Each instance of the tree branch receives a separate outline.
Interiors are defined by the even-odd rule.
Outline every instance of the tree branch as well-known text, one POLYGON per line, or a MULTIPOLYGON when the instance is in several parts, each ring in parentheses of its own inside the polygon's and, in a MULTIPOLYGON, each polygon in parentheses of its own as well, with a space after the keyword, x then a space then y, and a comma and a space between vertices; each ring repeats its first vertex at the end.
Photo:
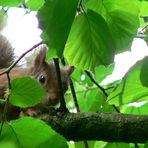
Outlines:
POLYGON ((55 111, 50 112, 50 115, 48 115, 40 117, 43 120, 48 124, 56 131, 62 135, 68 140, 80 141, 85 140, 101 140, 109 142, 117 142, 138 143, 145 143, 148 139, 148 115, 132 115, 130 114, 112 113, 65 113, 61 116, 59 116, 59 112, 55 111))
POLYGON ((65 101, 63 92, 63 88, 61 78, 61 74, 59 64, 58 58, 54 58, 54 60, 53 58, 56 70, 56 74, 58 83, 58 89, 60 100, 60 109, 63 111, 68 111, 68 109, 67 109, 65 101))

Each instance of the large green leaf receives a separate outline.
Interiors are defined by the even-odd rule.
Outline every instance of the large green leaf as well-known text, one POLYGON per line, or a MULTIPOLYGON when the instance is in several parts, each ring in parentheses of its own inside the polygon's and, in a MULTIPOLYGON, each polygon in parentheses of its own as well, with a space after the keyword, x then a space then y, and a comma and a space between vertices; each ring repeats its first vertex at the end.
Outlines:
POLYGON ((23 3, 23 0, 22 0, 0 0, 0 6, 9 7, 16 7, 20 5, 22 1, 23 3))
POLYGON ((147 19, 144 19, 148 17, 148 1, 141 1, 141 5, 140 14, 140 21, 141 27, 145 26, 148 21, 147 19), (146 22, 146 20, 147 20, 147 21, 146 22))
POLYGON ((112 105, 112 103, 117 105, 121 105, 137 101, 146 100, 148 100, 148 88, 147 88, 142 85, 142 80, 146 87, 147 85, 148 87, 148 78, 146 74, 147 74, 148 61, 148 57, 145 57, 144 59, 136 63, 129 71, 125 76, 122 81, 119 85, 109 96, 108 100, 112 105), (143 73, 144 72, 146 73, 143 73))
POLYGON ((71 30, 65 49, 64 54, 69 63, 73 65, 82 69, 89 70, 93 71, 95 66, 103 64, 104 65, 110 64, 113 60, 114 50, 115 50, 107 24, 101 16, 95 12, 91 11, 89 11, 86 13, 81 14, 76 17, 71 30))
POLYGON ((101 90, 100 91, 98 87, 96 90, 92 90, 87 94, 85 99, 86 101, 84 105, 85 105, 86 112, 97 112, 95 111, 102 112, 115 112, 114 108, 110 105, 108 103, 106 100, 107 100, 106 97, 101 90))
POLYGON ((7 142, 12 142, 19 146, 17 147, 20 148, 39 148, 43 147, 44 148, 48 148, 52 146, 52 148, 66 148, 68 147, 65 139, 57 133, 54 131, 47 125, 42 121, 31 117, 23 117, 23 118, 16 120, 12 121, 8 124, 5 124, 2 131, 2 135, 0 137, 0 141, 7 142))
POLYGON ((48 46, 50 49, 50 55, 55 56, 55 54, 61 57, 68 37, 73 20, 74 19, 78 3, 78 0, 70 0, 72 1, 66 0, 47 0, 42 8, 39 10, 38 15, 39 20, 41 29, 43 29, 42 37, 44 41, 48 46))
POLYGON ((34 10, 35 11, 42 7, 43 3, 44 5, 44 0, 29 0, 25 3, 26 5, 30 10, 34 10))
POLYGON ((108 24, 109 27, 115 44, 116 44, 116 53, 122 52, 123 51, 128 50, 131 45, 133 38, 134 37, 136 36, 138 27, 139 27, 139 17, 138 19, 139 14, 140 2, 137 1, 139 0, 103 0, 105 1, 99 0, 89 0, 87 4, 86 3, 86 8, 91 9, 97 12, 104 17, 104 18, 108 24))
POLYGON ((45 91, 38 81, 36 81, 36 80, 29 77, 23 77, 21 78, 17 78, 12 81, 11 86, 10 101, 13 105, 21 107, 28 107, 33 106, 40 102, 43 98, 44 96, 45 98, 46 93, 45 91))

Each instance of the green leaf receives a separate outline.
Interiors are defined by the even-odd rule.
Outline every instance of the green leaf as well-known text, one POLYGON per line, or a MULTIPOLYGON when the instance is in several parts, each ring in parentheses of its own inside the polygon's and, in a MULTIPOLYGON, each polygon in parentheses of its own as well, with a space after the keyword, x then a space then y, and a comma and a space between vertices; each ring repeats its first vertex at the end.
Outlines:
POLYGON ((116 89, 110 94, 108 99, 109 103, 119 105, 127 104, 133 102, 145 100, 148 100, 148 88, 147 88, 142 85, 141 79, 143 76, 143 81, 144 81, 148 82, 146 78, 146 75, 144 74, 141 75, 141 70, 145 68, 145 71, 147 71, 146 65, 145 64, 148 59, 148 57, 147 57, 142 60, 136 63, 128 72, 125 76, 122 81, 116 89), (143 67, 142 69, 143 65, 145 65, 144 68, 143 67))
POLYGON ((145 148, 147 148, 148 146, 148 141, 147 141, 144 147, 145 148))
POLYGON ((148 63, 148 57, 147 57, 143 59, 142 68, 141 69, 140 78, 143 86, 148 87, 148 69, 147 71, 148 63))
POLYGON ((116 112, 112 105, 110 105, 108 104, 106 96, 105 96, 101 90, 97 90, 97 93, 95 94, 92 90, 91 93, 96 95, 92 95, 94 96, 90 98, 87 98, 86 105, 87 108, 89 108, 88 112, 89 111, 93 111, 97 112, 95 111, 102 112, 116 112))
MULTIPOLYGON (((85 147, 84 141, 79 141, 81 142, 74 142, 75 148, 81 148, 85 147)), ((93 148, 94 146, 95 141, 87 141, 88 147, 89 148, 93 148)))
POLYGON ((110 64, 113 60, 114 52, 114 47, 108 27, 106 23, 102 17, 98 14, 97 13, 92 11, 88 11, 87 13, 84 13, 77 16, 74 21, 65 49, 64 54, 66 58, 70 64, 75 66, 84 70, 89 70, 94 71, 95 66, 100 65, 106 65, 110 64))
POLYGON ((52 148, 67 148, 67 144, 65 139, 54 131, 47 125, 42 121, 31 117, 24 117, 17 120, 12 121, 8 124, 5 124, 3 128, 1 138, 0 136, 0 141, 8 141, 13 142, 18 145, 19 148, 37 148, 41 147, 48 148, 52 146, 52 148))
POLYGON ((102 93, 102 91, 97 88, 93 89, 95 88, 90 89, 92 88, 88 88, 91 90, 87 91, 89 90, 84 90, 84 92, 80 94, 78 93, 77 92, 77 96, 80 108, 82 112, 97 112, 95 111, 104 112, 115 112, 115 110, 112 105, 109 105, 107 101, 105 100, 107 100, 106 96, 102 93))
POLYGON ((115 64, 112 64, 107 67, 103 66, 103 65, 96 67, 95 72, 96 79, 98 83, 99 83, 103 82, 101 81, 105 79, 107 75, 109 75, 113 72, 115 64))
POLYGON ((126 50, 130 48, 134 37, 137 35, 137 30, 139 26, 139 14, 140 2, 137 0, 103 0, 105 1, 99 0, 89 0, 87 4, 86 2, 86 7, 87 9, 91 9, 97 12, 104 17, 110 29, 112 36, 114 42, 116 46, 116 53, 118 53, 126 50))
POLYGON ((24 0, 0 0, 0 6, 7 7, 16 7, 20 5, 24 0))
POLYGON ((0 142, 0 148, 19 148, 12 142, 0 142))
POLYGON ((83 84, 84 85, 92 86, 93 84, 93 83, 90 79, 86 73, 81 70, 77 69, 75 69, 71 77, 76 81, 78 81, 78 82, 83 84))
POLYGON ((82 79, 81 81, 83 85, 89 86, 93 86, 93 84, 94 84, 86 73, 83 73, 82 77, 80 78, 84 77, 83 81, 82 79))
POLYGON ((141 2, 140 15, 143 16, 148 16, 148 8, 147 10, 148 6, 148 1, 143 1, 141 2))
POLYGON ((89 111, 90 112, 94 112, 98 111, 100 107, 99 100, 100 99, 103 97, 104 100, 105 98, 105 97, 101 92, 98 92, 98 89, 94 89, 96 90, 92 90, 87 93, 86 96, 85 101, 86 99, 85 105, 84 103, 85 107, 85 111, 88 112, 89 111), (99 93, 99 97, 98 98, 98 93, 99 93))
POLYGON ((146 25, 147 21, 146 20, 148 19, 146 19, 148 16, 148 8, 147 10, 148 6, 148 1, 141 1, 140 7, 141 5, 140 10, 140 16, 139 14, 140 18, 140 25, 142 28, 146 25))
POLYGON ((52 56, 56 56, 55 53, 60 57, 61 57, 67 40, 70 30, 73 20, 74 19, 78 3, 78 0, 70 0, 72 1, 64 0, 47 0, 44 5, 39 11, 38 13, 38 17, 40 22, 40 26, 43 30, 42 37, 44 41, 48 46, 50 48, 50 52, 52 52, 52 56), (54 50, 56 51, 53 51, 54 50))
POLYGON ((11 83, 11 84, 10 101, 13 105, 21 107, 28 107, 33 106, 40 102, 43 98, 44 96, 45 98, 46 93, 45 91, 38 81, 29 77, 23 77, 21 78, 14 79, 11 83))
POLYGON ((29 0, 25 3, 27 7, 31 10, 35 11, 42 7, 44 3, 44 0, 29 0))
MULTIPOLYGON (((142 114, 140 115, 144 114, 148 114, 148 109, 147 111, 148 107, 148 103, 144 103, 146 104, 139 106, 135 106, 131 104, 132 105, 126 105, 122 106, 122 112, 121 110, 122 113, 135 114, 142 114)), ((135 102, 137 103, 133 103, 136 104, 141 103, 139 102, 135 102)))
POLYGON ((130 145, 127 143, 113 143, 109 142, 103 147, 106 148, 130 148, 130 145))
POLYGON ((74 81, 82 82, 81 81, 81 76, 83 75, 83 71, 79 69, 75 69, 71 76, 74 81))
POLYGON ((96 141, 94 147, 95 148, 101 148, 103 145, 103 148, 106 143, 107 142, 102 141, 96 141))

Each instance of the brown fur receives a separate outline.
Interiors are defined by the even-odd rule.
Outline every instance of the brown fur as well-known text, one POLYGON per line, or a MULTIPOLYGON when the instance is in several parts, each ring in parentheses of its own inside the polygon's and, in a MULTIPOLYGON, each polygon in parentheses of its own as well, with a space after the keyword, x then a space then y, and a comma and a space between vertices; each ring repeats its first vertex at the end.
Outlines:
MULTIPOLYGON (((45 61, 46 53, 46 47, 44 47, 35 58, 32 66, 30 67, 32 68, 14 68, 10 73, 10 79, 13 79, 17 77, 24 76, 28 76, 28 75, 36 79, 40 82, 47 93, 47 95, 43 100, 38 106, 38 108, 46 107, 50 106, 54 106, 58 104, 60 100, 60 97, 58 91, 58 85, 56 75, 55 65, 54 65, 53 61, 52 61, 48 63, 45 61)), ((62 84, 63 86, 63 94, 64 92, 64 95, 68 88, 68 83, 70 74, 73 72, 74 68, 69 66, 67 67, 60 68, 62 84)), ((0 97, 2 97, 6 88, 7 84, 7 79, 6 75, 2 75, 1 77, 0 75, 0 97)), ((10 112, 10 114, 13 109, 12 107, 10 112)), ((1 73, 2 71, 2 70, 0 71, 1 73)), ((12 119, 11 117, 10 119, 12 119)))
MULTIPOLYGON (((38 80, 39 80, 42 75, 45 79, 45 82, 43 83, 41 83, 48 94, 45 99, 44 99, 42 103, 45 105, 45 104, 49 106, 52 105, 54 106, 55 105, 59 102, 60 96, 58 96, 58 87, 56 75, 56 71, 55 66, 53 62, 54 61, 52 61, 48 63, 45 61, 46 53, 46 48, 44 47, 36 57, 34 61, 34 64, 30 71, 32 76, 38 80)), ((65 93, 68 88, 68 83, 70 74, 73 72, 74 68, 72 67, 62 67, 64 68, 60 68, 62 84, 63 86, 63 91, 64 95, 65 93)))

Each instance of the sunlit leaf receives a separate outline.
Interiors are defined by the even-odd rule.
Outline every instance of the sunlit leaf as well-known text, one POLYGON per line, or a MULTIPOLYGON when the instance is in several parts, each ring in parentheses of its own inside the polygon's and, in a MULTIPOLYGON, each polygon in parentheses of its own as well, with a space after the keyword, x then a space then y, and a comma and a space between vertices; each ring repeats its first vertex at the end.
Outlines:
POLYGON ((95 148, 103 147, 102 146, 103 144, 103 146, 107 143, 103 141, 96 141, 94 147, 95 148))
POLYGON ((147 10, 148 6, 148 1, 141 1, 140 14, 140 22, 142 27, 147 24, 144 23, 148 22, 148 19, 146 22, 145 18, 148 17, 148 8, 147 10))
POLYGON ((84 13, 77 16, 74 21, 68 40, 65 47, 64 54, 66 58, 70 64, 82 69, 94 71, 95 66, 100 65, 106 65, 110 64, 113 60, 114 50, 115 50, 113 42, 107 25, 103 18, 98 14, 97 13, 92 11, 88 11, 87 13, 84 13))
POLYGON ((112 143, 108 142, 104 147, 105 148, 130 148, 130 145, 127 143, 112 143))
POLYGON ((114 66, 116 65, 112 64, 107 67, 103 66, 103 65, 96 67, 95 72, 95 76, 98 83, 101 83, 103 79, 104 80, 105 79, 107 75, 109 75, 113 72, 114 68, 114 66))
POLYGON ((126 105, 122 106, 122 111, 123 113, 134 114, 142 114, 140 115, 144 114, 148 114, 148 103, 145 103, 144 101, 142 102, 136 102, 130 105, 126 105), (142 104, 138 106, 137 104, 142 104))
MULTIPOLYGON (((85 107, 85 111, 87 112, 91 111, 89 112, 93 111, 92 112, 98 111, 100 107, 99 100, 100 99, 97 94, 99 92, 97 91, 99 90, 95 89, 93 90, 92 90, 87 93, 85 99, 84 97, 85 101, 85 105, 84 103, 85 107)), ((104 97, 103 94, 100 93, 100 97, 104 97)))
POLYGON ((137 34, 137 30, 139 26, 139 18, 140 6, 140 2, 137 0, 103 0, 105 1, 99 0, 90 0, 86 5, 87 8, 95 11, 102 15, 106 21, 110 29, 114 42, 116 46, 116 53, 118 53, 129 49, 132 43, 133 37, 135 37, 137 34))
POLYGON ((21 77, 23 78, 18 78, 13 80, 11 84, 11 86, 10 101, 13 105, 21 107, 26 107, 33 106, 40 102, 43 98, 44 97, 46 96, 46 92, 45 91, 41 85, 36 80, 29 77, 21 77))
POLYGON ((22 1, 23 3, 23 0, 22 0, 0 0, 0 6, 9 7, 15 7, 16 5, 16 7, 20 5, 22 1))
POLYGON ((0 148, 19 148, 13 143, 15 142, 0 142, 0 148))
POLYGON ((0 136, 0 141, 7 142, 11 142, 11 141, 18 145, 18 148, 41 148, 39 147, 49 148, 52 144, 52 148, 66 148, 68 147, 65 139, 54 131, 47 125, 42 121, 40 120, 29 117, 25 117, 20 119, 12 121, 8 124, 5 124, 3 128, 1 138, 0 136))
POLYGON ((26 5, 30 10, 34 10, 34 11, 39 9, 40 8, 41 8, 44 3, 44 0, 29 0, 25 3, 26 5))

